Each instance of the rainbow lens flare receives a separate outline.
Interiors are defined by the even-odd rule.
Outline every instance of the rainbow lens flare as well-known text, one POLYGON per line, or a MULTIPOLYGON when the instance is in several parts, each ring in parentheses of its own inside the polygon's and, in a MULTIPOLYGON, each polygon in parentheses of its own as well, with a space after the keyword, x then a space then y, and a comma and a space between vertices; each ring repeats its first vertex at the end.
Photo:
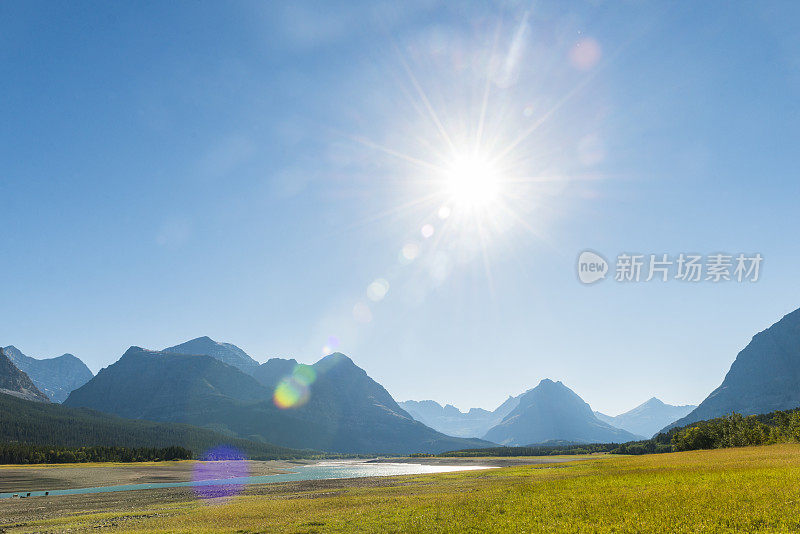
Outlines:
POLYGON ((311 394, 310 387, 316 379, 316 370, 311 366, 303 364, 298 364, 293 370, 292 374, 284 378, 278 383, 273 396, 274 403, 277 407, 282 409, 297 408, 307 403, 311 394))

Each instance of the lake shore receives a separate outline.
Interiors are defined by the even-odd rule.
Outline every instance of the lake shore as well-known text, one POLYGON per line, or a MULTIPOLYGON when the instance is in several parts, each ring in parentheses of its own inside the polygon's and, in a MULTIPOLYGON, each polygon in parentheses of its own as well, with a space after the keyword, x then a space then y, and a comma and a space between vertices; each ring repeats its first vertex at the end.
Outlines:
MULTIPOLYGON (((0 493, 17 493, 132 484, 189 482, 198 461, 183 461, 128 463, 56 464, 5 466, 0 467, 0 493)), ((331 462, 396 463, 447 466, 471 466, 504 467, 523 465, 559 463, 587 458, 591 456, 554 457, 449 457, 445 458, 433 457, 383 457, 359 460, 292 460, 248 461, 248 473, 252 476, 264 476, 291 472, 293 467, 331 462)))
MULTIPOLYGON (((190 481, 198 461, 177 461, 171 462, 71 464, 59 465, 4 466, 0 470, 0 491, 5 493, 106 486, 129 484, 183 482, 190 481)), ((0 499, 0 515, 3 519, 0 531, 10 526, 18 527, 34 522, 61 518, 80 513, 103 514, 107 513, 124 515, 158 506, 198 501, 192 487, 175 487, 103 493, 40 496, 20 499, 0 499)), ((454 466, 495 468, 542 464, 555 464, 591 458, 590 456, 574 457, 516 457, 438 458, 384 457, 369 459, 248 461, 250 474, 256 476, 288 473, 298 466, 331 463, 357 463, 418 464, 436 466, 454 466)), ((322 495, 332 495, 347 489, 404 485, 403 476, 371 476, 356 478, 312 480, 245 485, 241 495, 284 497, 318 491, 322 495)))
MULTIPOLYGON (((197 461, 166 462, 16 466, 3 466, 0 470, 0 492, 18 492, 161 482, 184 482, 190 480, 197 461)), ((176 487, 105 493, 32 497, 19 499, 0 499, 0 516, 5 526, 16 525, 68 516, 77 513, 127 513, 159 505, 196 501, 196 496, 192 487, 176 487)), ((361 460, 348 460, 248 461, 251 474, 259 476, 291 472, 293 467, 331 462, 378 463, 400 463, 466 467, 485 466, 490 468, 540 464, 552 464, 581 459, 580 457, 474 458, 430 458, 386 457, 361 460)), ((261 495, 268 496, 300 494, 311 491, 327 493, 352 488, 368 488, 403 484, 403 477, 374 476, 358 478, 315 480, 246 485, 242 495, 261 495)))
MULTIPOLYGON (((182 461, 151 462, 135 463, 105 463, 54 465, 50 464, 19 466, 3 466, 0 470, 0 493, 56 490, 60 489, 107 486, 128 484, 186 482, 191 480, 197 461, 182 461)), ((312 460, 281 460, 259 461, 252 460, 248 462, 249 473, 254 476, 260 476, 278 474, 289 472, 292 467, 316 463, 312 460)))
POLYGON ((635 456, 618 455, 582 457, 582 461, 532 464, 491 469, 434 474, 302 481, 252 485, 232 500, 199 500, 188 487, 20 499, 0 500, 0 532, 33 532, 122 531, 149 532, 270 532, 292 534, 300 532, 441 532, 445 531, 504 532, 692 532, 701 529, 717 532, 797 532, 800 525, 800 444, 777 445, 635 456))
MULTIPOLYGON (((33 491, 37 489, 57 489, 154 482, 181 482, 190 480, 196 461, 180 461, 176 462, 158 462, 118 464, 15 466, 4 466, 0 471, 0 492, 33 491)), ((31 522, 54 519, 81 513, 97 513, 128 514, 138 510, 175 503, 198 502, 192 487, 176 487, 115 492, 0 499, 0 532, 10 527, 21 527, 31 522)), ((408 463, 434 465, 453 465, 498 467, 539 463, 555 463, 557 459, 544 458, 377 458, 370 460, 345 460, 249 461, 252 475, 267 475, 291 472, 292 467, 330 462, 389 463, 408 463)), ((319 491, 323 495, 334 494, 346 489, 404 485, 404 477, 410 480, 417 475, 406 476, 400 475, 253 484, 246 485, 241 494, 253 496, 278 496, 283 497, 319 491)))

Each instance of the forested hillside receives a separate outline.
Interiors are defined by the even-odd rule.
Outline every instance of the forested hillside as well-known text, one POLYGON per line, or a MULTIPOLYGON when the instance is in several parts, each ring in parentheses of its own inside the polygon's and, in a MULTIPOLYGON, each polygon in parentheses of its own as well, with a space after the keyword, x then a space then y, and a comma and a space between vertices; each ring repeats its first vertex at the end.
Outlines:
POLYGON ((698 422, 682 427, 674 428, 665 433, 661 433, 649 440, 623 444, 613 452, 623 454, 638 454, 735 447, 761 445, 789 442, 800 442, 800 408, 788 411, 779 411, 759 415, 745 416, 735 413, 723 417, 698 422))
POLYGON ((135 448, 164 448, 174 446, 184 447, 198 454, 223 443, 237 447, 253 459, 273 459, 311 457, 318 454, 314 452, 297 450, 241 439, 231 438, 220 433, 183 424, 156 422, 126 419, 82 408, 72 408, 61 405, 28 401, 7 395, 0 395, 0 443, 21 443, 47 446, 66 447, 101 446, 135 448))

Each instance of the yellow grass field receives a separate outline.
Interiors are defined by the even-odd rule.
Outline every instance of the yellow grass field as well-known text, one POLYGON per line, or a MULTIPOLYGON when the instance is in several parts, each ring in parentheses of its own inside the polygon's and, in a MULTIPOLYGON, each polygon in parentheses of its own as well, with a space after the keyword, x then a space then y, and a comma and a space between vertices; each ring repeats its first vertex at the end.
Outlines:
POLYGON ((303 492, 289 485, 269 495, 245 495, 223 504, 192 501, 153 505, 132 512, 77 515, 8 528, 8 532, 110 529, 137 532, 507 532, 800 532, 800 445, 784 444, 771 446, 624 457, 607 457, 564 464, 515 467, 447 474, 395 477, 386 485, 345 484, 303 492))

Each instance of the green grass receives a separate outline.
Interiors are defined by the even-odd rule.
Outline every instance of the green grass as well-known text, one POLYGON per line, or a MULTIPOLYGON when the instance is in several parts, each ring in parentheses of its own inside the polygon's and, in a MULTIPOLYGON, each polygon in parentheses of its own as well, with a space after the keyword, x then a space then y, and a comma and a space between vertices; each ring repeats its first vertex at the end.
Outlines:
POLYGON ((148 509, 122 517, 106 514, 81 516, 40 523, 37 528, 50 530, 90 528, 111 522, 118 530, 145 532, 463 532, 788 532, 800 530, 800 445, 785 445, 594 459, 565 464, 518 467, 435 475, 396 477, 390 486, 329 489, 300 493, 290 491, 268 496, 242 496, 225 505, 191 502, 148 509))

